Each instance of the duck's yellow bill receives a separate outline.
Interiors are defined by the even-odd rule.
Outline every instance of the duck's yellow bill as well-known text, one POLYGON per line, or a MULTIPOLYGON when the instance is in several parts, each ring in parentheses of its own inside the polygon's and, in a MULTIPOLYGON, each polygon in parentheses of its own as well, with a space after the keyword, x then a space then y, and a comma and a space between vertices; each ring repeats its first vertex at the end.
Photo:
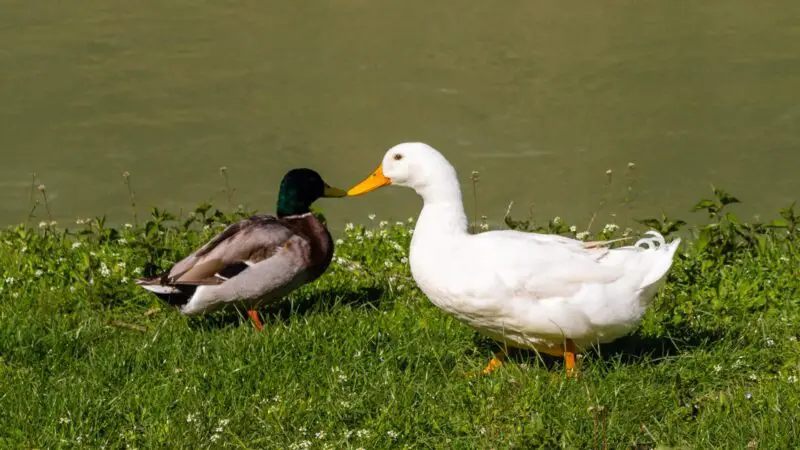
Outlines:
POLYGON ((342 197, 347 196, 347 192, 343 190, 338 188, 332 187, 326 184, 324 188, 323 197, 329 197, 327 198, 338 197, 342 197))
POLYGON ((384 175, 382 169, 382 163, 372 174, 360 183, 354 186, 347 191, 347 196, 355 196, 367 193, 384 186, 391 184, 391 180, 384 175))

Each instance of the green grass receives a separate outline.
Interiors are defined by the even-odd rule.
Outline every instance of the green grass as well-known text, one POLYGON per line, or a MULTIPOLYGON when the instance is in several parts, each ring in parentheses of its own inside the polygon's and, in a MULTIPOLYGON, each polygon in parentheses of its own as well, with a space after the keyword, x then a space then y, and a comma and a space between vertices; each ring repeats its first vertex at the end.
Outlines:
POLYGON ((792 448, 800 434, 800 384, 795 382, 800 373, 800 261, 795 223, 788 228, 751 227, 751 236, 724 233, 731 220, 720 216, 712 230, 681 249, 669 279, 636 334, 581 358, 581 379, 566 379, 561 361, 524 352, 512 354, 509 363, 492 376, 472 377, 489 360, 495 345, 432 306, 413 284, 405 257, 410 235, 408 224, 348 228, 330 271, 314 284, 295 292, 286 302, 264 312, 265 332, 256 333, 249 322, 234 313, 187 319, 130 283, 132 278, 164 268, 218 230, 220 223, 235 219, 201 208, 194 217, 176 224, 160 211, 142 226, 111 229, 95 219, 68 233, 44 223, 38 228, 17 227, 0 233, 0 448, 518 448, 664 448, 792 448))

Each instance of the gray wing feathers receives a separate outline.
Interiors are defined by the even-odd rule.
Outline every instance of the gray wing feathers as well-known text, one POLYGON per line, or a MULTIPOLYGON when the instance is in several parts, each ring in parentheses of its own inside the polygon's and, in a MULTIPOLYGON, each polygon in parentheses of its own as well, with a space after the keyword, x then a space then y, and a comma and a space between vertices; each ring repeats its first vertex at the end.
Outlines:
POLYGON ((220 284, 226 277, 221 277, 217 275, 228 267, 241 264, 251 265, 271 257, 292 237, 294 233, 271 216, 257 216, 231 225, 205 245, 173 266, 166 277, 170 283, 220 284))
POLYGON ((231 280, 219 286, 219 295, 224 298, 237 299, 242 298, 259 299, 264 297, 279 298, 294 290, 306 281, 305 271, 308 255, 308 243, 298 236, 294 236, 286 242, 290 245, 279 247, 271 257, 254 264, 231 280))

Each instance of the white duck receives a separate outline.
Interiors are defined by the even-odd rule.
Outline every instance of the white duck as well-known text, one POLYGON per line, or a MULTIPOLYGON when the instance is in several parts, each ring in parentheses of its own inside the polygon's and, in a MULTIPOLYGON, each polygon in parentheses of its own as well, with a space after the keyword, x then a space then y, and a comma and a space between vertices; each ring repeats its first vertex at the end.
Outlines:
MULTIPOLYGON (((403 143, 389 149, 379 167, 367 179, 347 191, 350 196, 363 194, 389 184, 410 187, 422 197, 424 204, 415 228, 410 249, 411 272, 417 284, 435 305, 506 346, 530 349, 556 356, 563 356, 568 375, 575 371, 575 353, 597 344, 610 342, 631 332, 639 323, 670 267, 680 239, 667 244, 661 235, 652 231, 632 246, 610 249, 600 243, 588 243, 560 236, 506 230, 469 234, 456 171, 441 153, 424 143, 403 143)), ((484 371, 491 372, 503 363, 503 351, 497 353, 484 371)))

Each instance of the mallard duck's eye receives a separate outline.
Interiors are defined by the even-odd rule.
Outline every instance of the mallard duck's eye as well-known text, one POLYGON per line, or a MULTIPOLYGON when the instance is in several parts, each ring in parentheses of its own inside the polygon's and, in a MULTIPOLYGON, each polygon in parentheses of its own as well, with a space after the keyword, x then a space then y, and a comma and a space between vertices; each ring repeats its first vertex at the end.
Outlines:
POLYGON ((394 156, 394 160, 398 160, 398 161, 402 159, 403 157, 403 155, 401 154, 395 154, 394 156))

